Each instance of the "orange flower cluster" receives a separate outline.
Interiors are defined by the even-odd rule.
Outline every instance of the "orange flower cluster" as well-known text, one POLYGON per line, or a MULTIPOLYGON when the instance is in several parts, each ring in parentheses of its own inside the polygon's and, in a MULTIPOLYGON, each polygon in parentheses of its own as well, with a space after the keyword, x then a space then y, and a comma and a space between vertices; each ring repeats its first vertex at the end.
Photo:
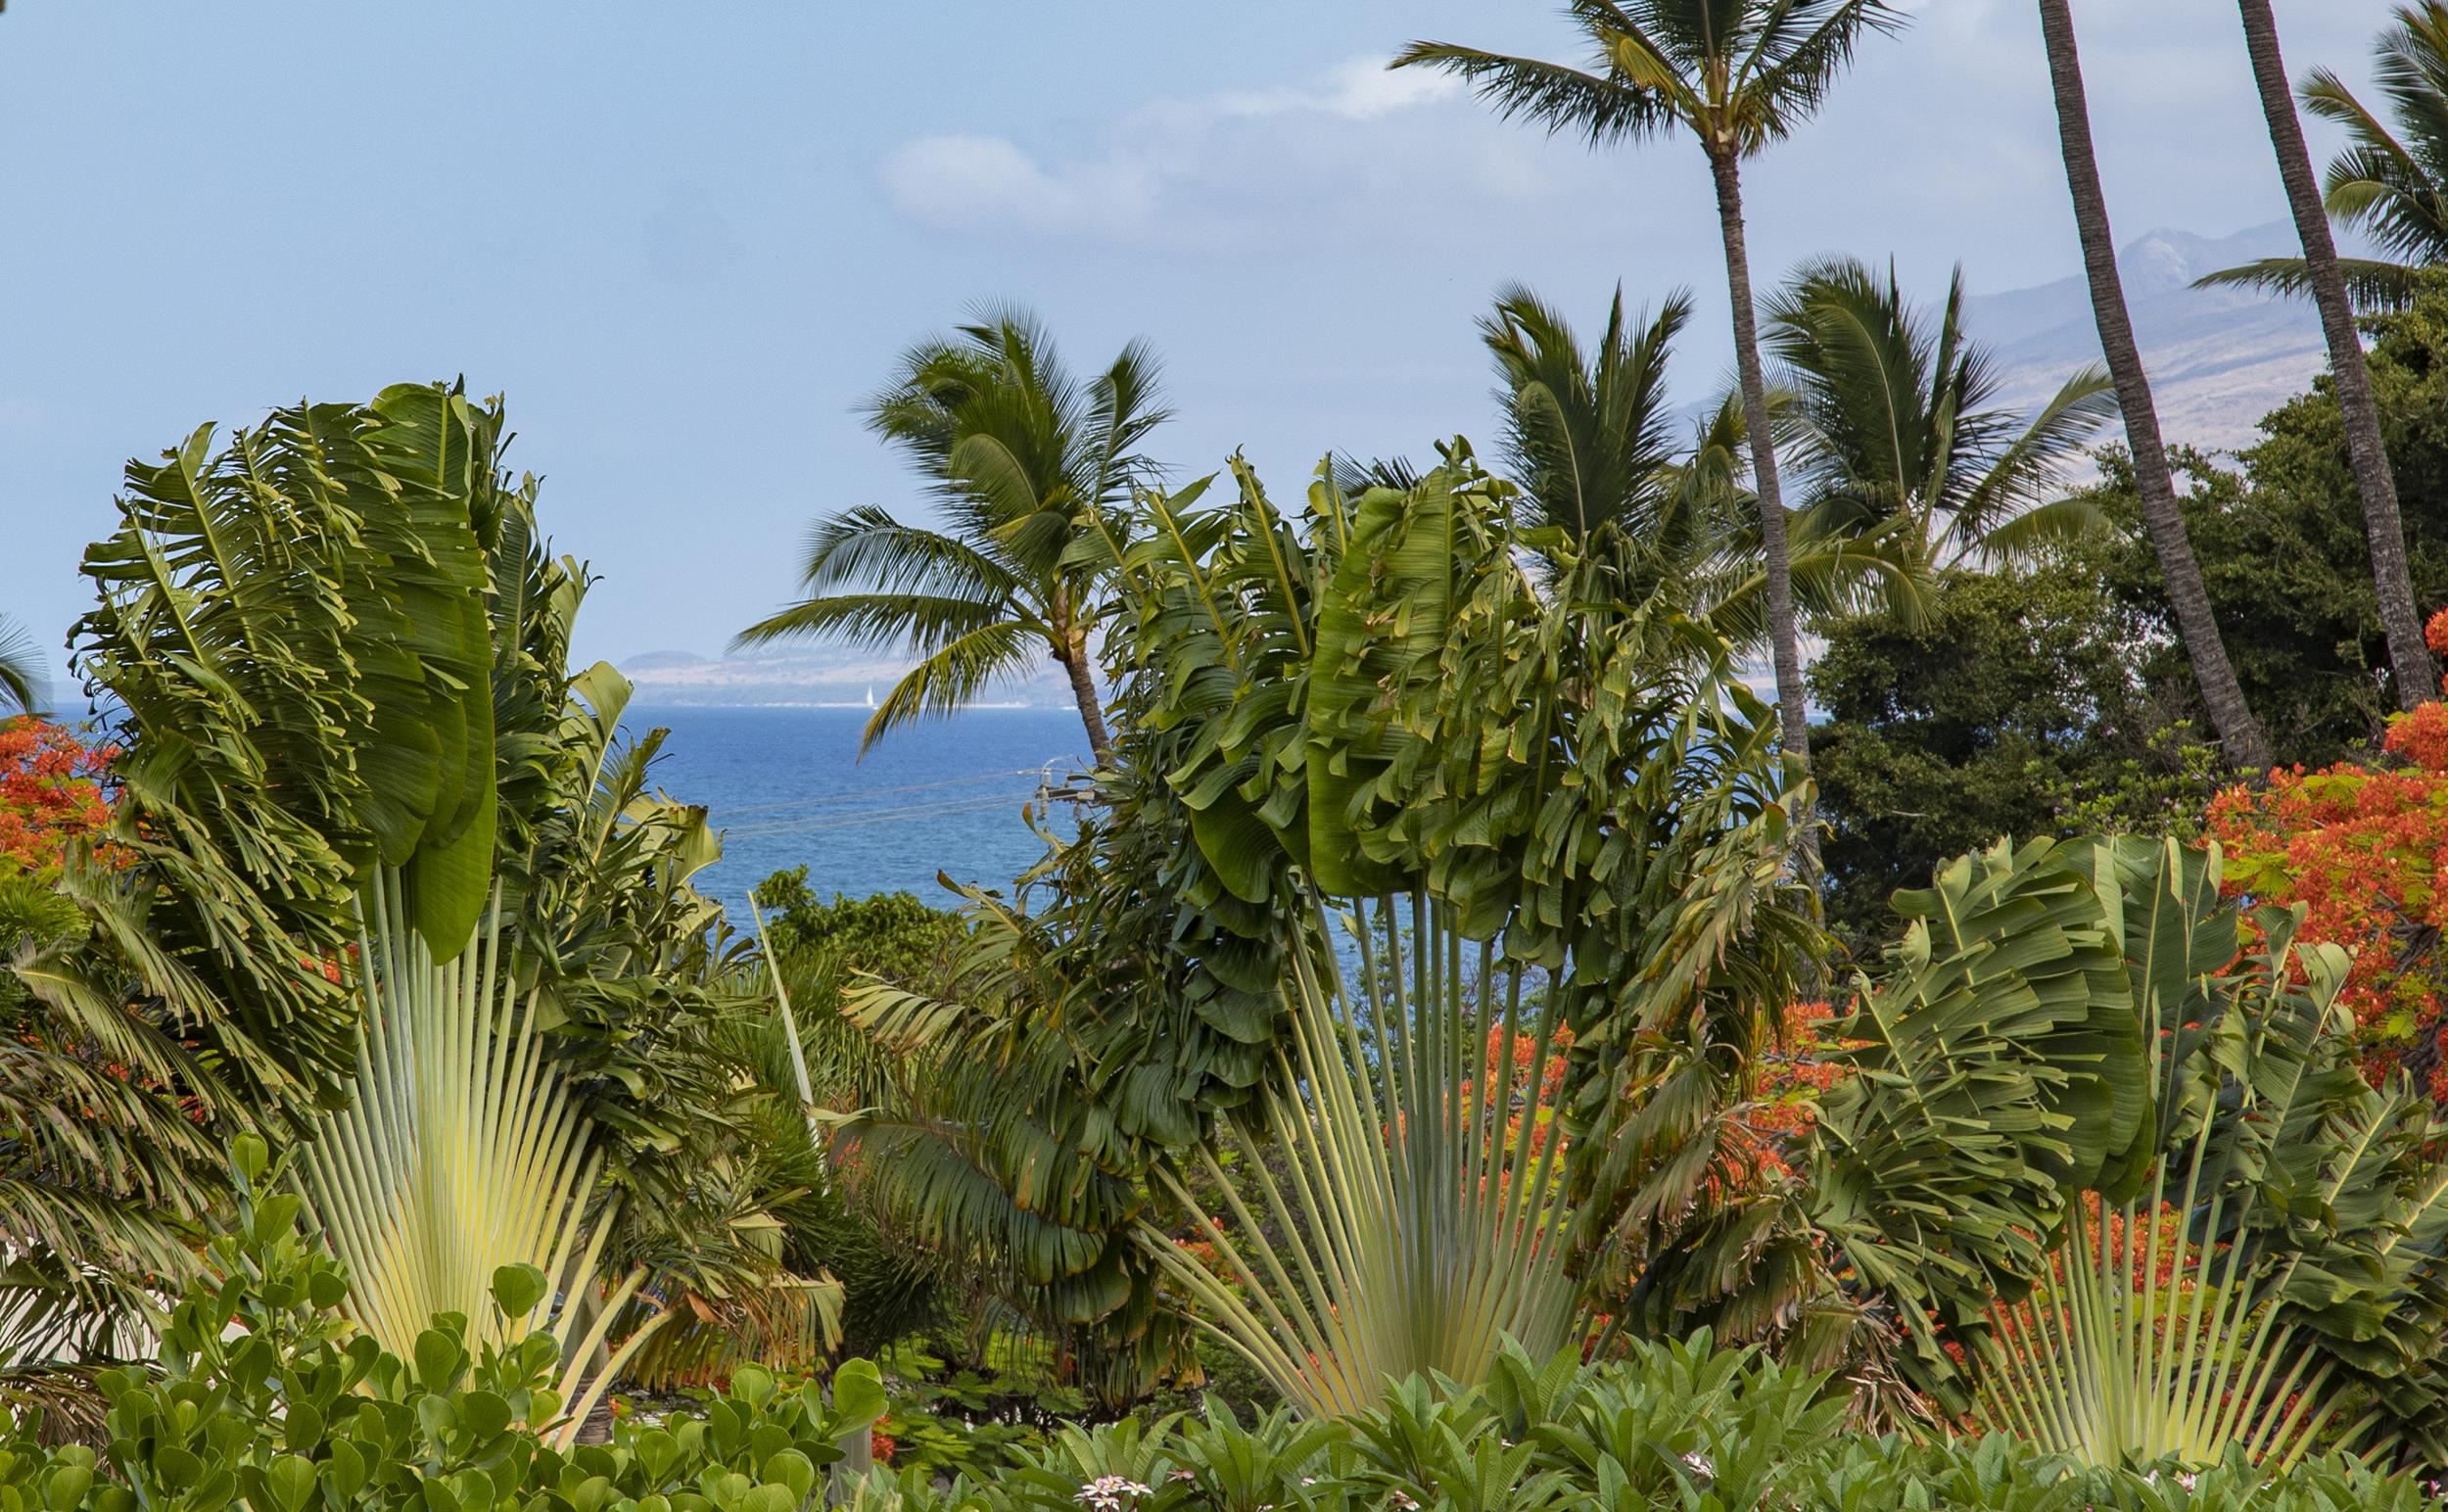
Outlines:
POLYGON ((1833 1045, 1827 1033, 1838 1016, 1830 1002, 1817 1000, 1793 1004, 1784 1030, 1771 1052, 1762 1060, 1760 1087, 1744 1123, 1755 1142, 1756 1168, 1763 1174, 1791 1175, 1787 1155, 1807 1140, 1814 1125, 1819 1098, 1844 1074, 1844 1068, 1828 1057, 1833 1045))
POLYGON ((68 728, 26 715, 0 722, 0 873, 28 873, 47 877, 56 874, 70 841, 106 830, 113 813, 100 781, 118 751, 115 746, 88 746, 68 728))
POLYGON ((1490 1105, 1485 1110, 1491 1136, 1490 1154, 1514 1148, 1525 1110, 1537 1109, 1537 1119, 1530 1131, 1526 1154, 1531 1159, 1541 1155, 1554 1131, 1554 1110, 1564 1083, 1572 1038, 1570 1030, 1559 1028, 1552 1038, 1543 1067, 1539 1063, 1537 1037, 1526 1026, 1515 1033, 1507 1065, 1504 1028, 1499 1023, 1486 1031, 1481 1077, 1464 1083, 1462 1101, 1467 1109, 1486 1087, 1490 1105))
MULTIPOLYGON (((2210 805, 2210 831, 2226 851, 2225 889, 2235 897, 2305 907, 2303 939, 2343 945, 2355 958, 2343 994, 2367 1044, 2366 1069, 2376 1078, 2401 1063, 2427 1079, 2432 1098, 2448 1104, 2448 1047, 2442 1010, 2448 1007, 2448 965, 2436 947, 2440 929, 2448 926, 2448 704, 2432 702, 2392 720, 2384 748, 2406 765, 2385 767, 2341 763, 2321 771, 2273 771, 2265 788, 2231 788, 2210 805)), ((2448 611, 2441 611, 2425 629, 2432 649, 2448 652, 2448 611)))

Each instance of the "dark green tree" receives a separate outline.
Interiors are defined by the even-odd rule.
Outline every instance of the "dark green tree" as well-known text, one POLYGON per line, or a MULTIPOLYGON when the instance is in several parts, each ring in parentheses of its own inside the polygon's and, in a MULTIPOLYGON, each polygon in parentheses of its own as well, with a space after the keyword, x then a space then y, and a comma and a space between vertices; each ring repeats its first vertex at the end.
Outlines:
MULTIPOLYGON (((2212 606, 2226 627, 2238 680, 2266 723, 2277 761, 2321 766, 2377 743, 2399 700, 2390 686, 2388 646, 2373 585, 2360 496, 2331 380, 2323 374, 2312 388, 2263 418, 2261 439, 2230 466, 2198 453, 2178 453, 2190 487, 2182 496, 2212 606)), ((2404 311, 2368 318, 2371 377, 2400 500, 2415 602, 2425 617, 2448 604, 2448 292, 2432 290, 2404 311)), ((2138 539, 2139 510, 2125 459, 2112 453, 2094 498, 2122 532, 2096 560, 2102 579, 2125 603, 2160 628, 2143 673, 2172 704, 2198 719, 2180 648, 2163 632, 2170 619, 2165 593, 2138 539)))
POLYGON ((1824 652, 1811 670, 1813 699, 1829 718, 1814 731, 1822 812, 1830 827, 1825 847, 1830 923, 1861 955, 1869 955, 1890 926, 1889 897, 1899 889, 1926 887, 1938 864, 2004 836, 2048 834, 2064 828, 2063 807, 2157 776, 2181 774, 2181 754, 2159 735, 2171 717, 2141 667, 2148 621, 2100 589, 2088 562, 2059 559, 1995 576, 1953 570, 1937 579, 1920 615, 1881 608, 1827 624, 1824 652))

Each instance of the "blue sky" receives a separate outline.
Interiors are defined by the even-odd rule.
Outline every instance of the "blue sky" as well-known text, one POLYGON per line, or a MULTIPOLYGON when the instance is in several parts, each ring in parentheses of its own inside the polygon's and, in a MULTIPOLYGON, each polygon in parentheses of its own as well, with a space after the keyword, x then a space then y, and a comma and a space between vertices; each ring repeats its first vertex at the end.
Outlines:
MULTIPOLYGON (((1542 0, 1248 0, 1203 8, 1106 0, 863 6, 824 3, 358 4, 13 0, 0 32, 0 608, 55 647, 86 600, 77 555, 111 526, 118 469, 210 420, 244 422, 284 400, 362 398, 388 382, 457 374, 511 401, 516 464, 543 474, 546 526, 602 574, 577 648, 586 657, 721 648, 734 630, 787 598, 807 521, 861 501, 918 509, 912 485, 852 413, 906 344, 987 299, 1035 305, 1080 367, 1144 335, 1163 353, 1178 418, 1154 449, 1192 477, 1240 446, 1288 497, 1323 450, 1424 454, 1437 436, 1494 431, 1473 321, 1498 283, 1521 278, 1595 324, 1617 280, 1637 305, 1691 285, 1702 303, 1677 363, 1688 396, 1714 386, 1727 361, 1718 245, 1705 172, 1688 141, 1601 155, 1493 120, 1466 97, 1375 65, 1413 35, 1556 53, 1570 41, 1542 0)), ((1925 0, 1907 37, 1872 43, 1821 120, 1750 172, 1754 264, 1763 277, 1818 252, 1890 257, 1926 289, 1959 259, 1976 293, 2047 281, 2077 266, 2032 8, 2025 0, 1925 0)), ((2097 136, 2120 239, 2162 225, 2217 235, 2284 213, 2227 0, 2077 0, 2097 136)), ((2292 71, 2327 63, 2360 83, 2385 0, 2279 0, 2292 71)))

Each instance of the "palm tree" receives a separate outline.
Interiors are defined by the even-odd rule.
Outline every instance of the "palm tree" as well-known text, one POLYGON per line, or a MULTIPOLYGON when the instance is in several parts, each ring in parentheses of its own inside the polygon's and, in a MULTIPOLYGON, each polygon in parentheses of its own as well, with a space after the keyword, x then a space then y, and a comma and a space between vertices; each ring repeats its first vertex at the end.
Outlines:
POLYGON ((23 713, 33 714, 44 700, 44 681, 33 642, 24 629, 5 616, 0 616, 0 706, 12 704, 23 713))
POLYGON ((2319 309, 2331 360, 2335 394, 2365 518, 2376 591, 2400 706, 2411 709, 2425 701, 2435 678, 2415 604, 2395 486, 2380 430, 2379 416, 2324 204, 2316 188, 2309 155, 2290 94, 2270 0, 2237 0, 2247 49, 2280 170, 2304 253, 2303 269, 2319 309))
MULTIPOLYGON (((1651 317, 1625 318, 1619 287, 1595 352, 1586 350, 1565 315, 1524 286, 1500 289, 1494 310, 1479 322, 1498 373, 1506 469, 1521 493, 1518 514, 1530 542, 1546 534, 1576 554, 1602 552, 1618 598, 1634 603, 1667 587, 1737 644, 1755 650, 1767 642, 1763 563, 1754 495, 1744 485, 1740 460, 1747 434, 1741 398, 1733 396, 1680 436, 1670 402, 1666 372, 1672 343, 1690 316, 1691 301, 1678 291, 1651 317)), ((1802 619, 1848 609, 1869 582, 1886 580, 1902 594, 1912 564, 1890 549, 1883 536, 1816 530, 1800 517, 1789 544, 1789 577, 1802 619)), ((1772 393, 1770 406, 1782 415, 1788 397, 1772 393)))
POLYGON ((2150 391, 2135 340, 2115 261, 2110 227, 2092 144, 2085 94, 2068 0, 2038 0, 2048 60, 2065 169, 2084 256, 2095 318, 2124 419, 2143 519, 2162 570, 2179 634, 2228 759, 2240 770, 2265 769, 2271 760, 2267 740, 2248 706, 2221 639, 2175 494, 2150 391))
POLYGON ((996 680, 1022 672, 1041 651, 1064 669, 1098 761, 1109 759, 1110 741, 1097 695, 1092 636, 1101 615, 1098 579, 1112 557, 1073 549, 1100 532, 1119 536, 1132 485, 1155 470, 1139 448, 1169 413, 1158 405, 1156 359, 1136 341, 1085 385, 1069 376, 1043 327, 1024 311, 995 308, 948 338, 924 340, 905 354, 902 376, 866 404, 869 426, 920 468, 949 530, 905 525, 881 506, 864 505, 819 521, 802 575, 810 596, 739 634, 742 646, 797 637, 831 636, 868 648, 914 648, 922 658, 878 706, 863 735, 862 752, 894 727, 962 707, 996 680))
POLYGON ((1521 487, 1520 522, 1531 531, 1552 530, 1577 547, 1611 528, 1660 569, 1680 566, 1704 549, 1711 527, 1693 510, 1676 508, 1681 496, 1671 486, 1676 440, 1666 381, 1671 345, 1692 312, 1689 295, 1675 291, 1652 319, 1643 314, 1626 323, 1620 285, 1595 354, 1588 354, 1563 314, 1523 285, 1508 285, 1478 328, 1496 364, 1505 428, 1503 450, 1512 478, 1521 487))
MULTIPOLYGON (((2300 94, 2305 110, 2345 129, 2351 145, 2331 163, 2325 176, 2326 214, 2365 233, 2386 257, 2335 260, 2339 276, 2355 302, 2368 308, 2401 307, 2412 300, 2423 268, 2448 261, 2448 0, 2422 0, 2395 11, 2395 24, 2377 41, 2375 73, 2396 120, 2394 132, 2331 70, 2314 70, 2300 94)), ((2264 260, 2207 276, 2204 285, 2244 285, 2293 294, 2316 293, 2313 242, 2307 234, 2305 258, 2264 260)), ((2284 174, 2295 172, 2289 164, 2272 89, 2284 87, 2273 24, 2247 6, 2243 11, 2248 42, 2284 174)), ((2290 204, 2301 206, 2290 175, 2290 204)))
POLYGON ((2095 363, 2071 376, 2028 421, 1997 405, 1998 376, 1990 354, 1962 330, 1963 280, 1956 270, 1935 327, 1907 303, 1892 265, 1883 279, 1856 259, 1833 259, 1804 266, 1769 303, 1767 342, 1792 397, 1785 428, 1809 500, 1797 519, 1800 535, 1865 539, 1885 535, 1918 580, 1964 559, 1993 564, 2094 528, 2098 514, 2085 500, 2046 498, 2063 466, 2116 410, 2110 379, 2095 363))
MULTIPOLYGON (((1741 200, 1740 164, 1787 135, 1815 112, 1865 30, 1892 30, 1904 18, 1883 0, 1568 0, 1565 10, 1590 45, 1588 67, 1577 68, 1442 43, 1413 42, 1390 66, 1430 66, 1459 75, 1507 118, 1521 117, 1584 136, 1593 147, 1687 130, 1702 145, 1715 181, 1765 570, 1765 600, 1784 744, 1808 765, 1808 718, 1795 623, 1791 556, 1758 341, 1741 200)), ((1816 852, 1806 824, 1804 844, 1816 852)))

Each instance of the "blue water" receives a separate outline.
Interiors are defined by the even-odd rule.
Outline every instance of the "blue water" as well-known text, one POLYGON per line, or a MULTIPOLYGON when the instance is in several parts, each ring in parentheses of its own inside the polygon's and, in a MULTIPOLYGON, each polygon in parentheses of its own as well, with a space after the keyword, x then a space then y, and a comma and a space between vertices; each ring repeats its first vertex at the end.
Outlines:
MULTIPOLYGON (((936 880, 939 871, 960 881, 1002 888, 1045 855, 1045 843, 1024 824, 1020 810, 1038 790, 1041 769, 1053 762, 1058 780, 1086 766, 1087 740, 1077 713, 1060 709, 979 709, 890 733, 861 762, 857 745, 868 715, 861 709, 631 707, 622 724, 634 735, 659 726, 670 729, 651 784, 685 802, 706 804, 725 840, 724 860, 698 876, 700 888, 725 903, 737 929, 750 928, 744 904, 751 887, 775 871, 804 864, 819 897, 907 890, 935 906, 958 903, 936 880)), ((1060 833, 1070 832, 1072 808, 1058 802, 1049 819, 1060 833)))

